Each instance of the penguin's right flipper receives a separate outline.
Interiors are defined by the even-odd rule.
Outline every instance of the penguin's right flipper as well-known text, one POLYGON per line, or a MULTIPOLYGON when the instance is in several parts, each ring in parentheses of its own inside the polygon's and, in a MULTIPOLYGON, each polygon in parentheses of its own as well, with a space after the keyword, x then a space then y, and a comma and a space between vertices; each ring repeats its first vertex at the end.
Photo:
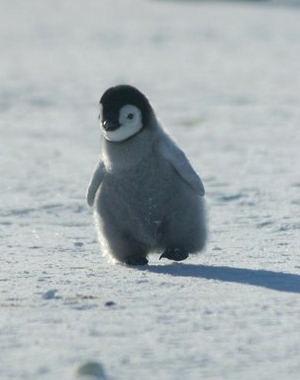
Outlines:
POLYGON ((101 160, 97 166, 89 185, 88 188, 86 197, 88 205, 91 207, 93 206, 96 193, 104 177, 105 173, 105 169, 104 165, 102 161, 101 160))

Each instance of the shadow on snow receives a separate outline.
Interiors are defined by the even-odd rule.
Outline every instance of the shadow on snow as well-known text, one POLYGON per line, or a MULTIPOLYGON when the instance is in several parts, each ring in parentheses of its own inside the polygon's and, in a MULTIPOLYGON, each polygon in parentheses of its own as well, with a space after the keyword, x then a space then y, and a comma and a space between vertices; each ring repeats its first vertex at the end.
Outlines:
POLYGON ((149 265, 144 269, 150 272, 162 274, 166 274, 178 277, 188 277, 210 279, 220 281, 251 285, 284 292, 300 293, 300 275, 281 272, 277 272, 265 270, 248 269, 223 266, 211 266, 190 264, 173 263, 175 264, 163 265, 149 265))

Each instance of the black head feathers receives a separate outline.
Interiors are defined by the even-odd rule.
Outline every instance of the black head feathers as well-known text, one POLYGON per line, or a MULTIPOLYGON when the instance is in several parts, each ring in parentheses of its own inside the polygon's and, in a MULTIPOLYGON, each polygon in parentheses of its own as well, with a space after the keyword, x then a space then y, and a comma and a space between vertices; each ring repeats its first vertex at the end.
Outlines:
POLYGON ((144 94, 134 87, 129 85, 118 85, 110 88, 105 91, 100 100, 103 108, 103 120, 109 119, 118 115, 119 111, 123 106, 128 104, 133 105, 139 108, 142 113, 143 123, 146 124, 153 113, 153 111, 149 101, 144 94))

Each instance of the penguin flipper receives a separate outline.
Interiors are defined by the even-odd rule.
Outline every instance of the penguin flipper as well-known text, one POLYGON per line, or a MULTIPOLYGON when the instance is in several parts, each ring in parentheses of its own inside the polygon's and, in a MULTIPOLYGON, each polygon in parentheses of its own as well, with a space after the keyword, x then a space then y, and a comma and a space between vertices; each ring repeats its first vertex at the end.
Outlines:
POLYGON ((91 207, 93 206, 96 193, 104 177, 105 173, 105 169, 104 165, 102 161, 100 161, 96 168, 89 185, 88 188, 86 197, 88 205, 91 207))
POLYGON ((184 153, 171 139, 168 135, 164 134, 163 138, 159 142, 159 150, 162 156, 169 162, 184 181, 188 183, 191 188, 200 196, 204 196, 205 192, 204 186, 199 176, 193 168, 191 164, 188 159, 184 153))

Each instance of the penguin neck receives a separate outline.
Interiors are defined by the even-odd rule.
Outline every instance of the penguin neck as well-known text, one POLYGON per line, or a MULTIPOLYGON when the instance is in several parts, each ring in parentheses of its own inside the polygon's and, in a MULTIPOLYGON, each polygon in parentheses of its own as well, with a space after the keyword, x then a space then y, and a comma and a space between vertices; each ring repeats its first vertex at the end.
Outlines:
POLYGON ((102 158, 106 169, 110 174, 124 170, 128 170, 139 164, 144 159, 151 154, 153 145, 157 134, 158 127, 157 123, 151 123, 152 125, 145 127, 138 133, 127 140, 122 142, 111 142, 102 137, 102 158))

